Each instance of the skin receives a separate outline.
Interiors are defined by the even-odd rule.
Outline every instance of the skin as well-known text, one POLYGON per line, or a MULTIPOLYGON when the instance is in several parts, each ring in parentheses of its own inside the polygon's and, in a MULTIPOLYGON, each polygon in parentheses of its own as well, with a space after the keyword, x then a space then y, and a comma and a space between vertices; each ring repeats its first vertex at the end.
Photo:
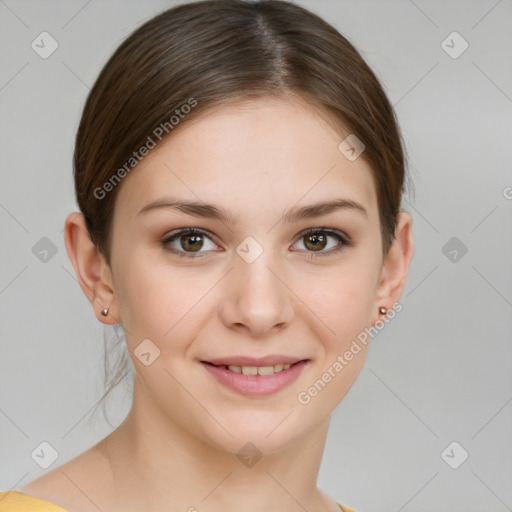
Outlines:
MULTIPOLYGON (((70 213, 65 224, 65 244, 81 286, 99 321, 109 325, 122 321, 135 371, 133 406, 124 422, 110 435, 88 451, 22 488, 22 492, 47 499, 76 512, 96 510, 91 501, 104 511, 173 510, 217 512, 242 508, 246 511, 340 511, 334 500, 318 489, 316 483, 331 413, 350 388, 365 362, 367 345, 307 404, 301 404, 296 397, 320 378, 361 332, 379 320, 378 307, 391 308, 401 297, 413 252, 412 221, 408 212, 400 211, 394 243, 383 260, 376 191, 371 171, 362 156, 351 162, 337 149, 344 136, 323 113, 296 97, 258 99, 209 111, 182 125, 123 179, 115 205, 110 268, 89 239, 81 213, 70 213), (235 354, 258 356, 280 354, 310 359, 299 378, 284 389, 267 397, 248 397, 230 390, 215 380, 198 361, 235 354), (209 218, 200 218, 165 207, 137 214, 148 203, 168 195, 178 199, 212 203, 229 211, 238 221, 233 225, 209 218), (212 235, 203 239, 202 257, 187 260, 165 250, 161 240, 174 230, 197 226, 212 235), (285 223, 282 217, 286 209, 339 198, 350 199, 362 204, 368 215, 347 208, 314 218, 285 223), (325 227, 346 234, 354 244, 332 252, 341 243, 330 235, 317 252, 300 233, 306 229, 325 227), (245 237, 254 237, 264 252, 250 264, 235 252, 245 237), (147 367, 132 352, 146 338, 160 349, 160 356, 147 367), (264 455, 254 466, 246 467, 235 455, 249 441, 264 455), (100 315, 104 306, 110 308, 107 318, 100 315)), ((186 252, 179 237, 167 246, 186 252)))

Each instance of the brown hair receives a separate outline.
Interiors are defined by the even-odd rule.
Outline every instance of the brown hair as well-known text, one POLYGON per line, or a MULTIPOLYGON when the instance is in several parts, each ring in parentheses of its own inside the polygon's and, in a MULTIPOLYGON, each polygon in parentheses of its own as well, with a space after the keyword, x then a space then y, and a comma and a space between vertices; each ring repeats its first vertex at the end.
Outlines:
POLYGON ((405 181, 405 155, 394 111, 378 79, 351 43, 332 26, 306 9, 285 1, 206 0, 179 5, 162 12, 139 27, 120 45, 103 68, 86 101, 76 138, 74 157, 74 172, 77 201, 86 221, 91 239, 110 264, 110 236, 115 199, 123 178, 135 167, 145 148, 162 140, 160 134, 171 134, 175 125, 185 123, 210 108, 249 97, 278 96, 294 93, 311 102, 360 139, 365 145, 363 157, 371 167, 376 187, 382 238, 382 251, 386 254, 393 240, 405 181))

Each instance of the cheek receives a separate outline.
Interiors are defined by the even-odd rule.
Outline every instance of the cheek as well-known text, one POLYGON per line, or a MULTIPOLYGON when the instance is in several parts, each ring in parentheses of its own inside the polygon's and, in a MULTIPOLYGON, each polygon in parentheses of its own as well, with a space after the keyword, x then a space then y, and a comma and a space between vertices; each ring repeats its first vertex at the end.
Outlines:
POLYGON ((133 251, 117 261, 118 277, 116 284, 116 294, 119 306, 120 314, 128 335, 134 343, 140 338, 161 339, 169 330, 175 322, 176 308, 181 303, 179 298, 181 294, 180 284, 176 282, 169 270, 150 260, 144 252, 133 251))
POLYGON ((215 276, 199 273, 195 270, 178 269, 162 260, 150 259, 150 254, 141 252, 126 258, 121 266, 119 293, 120 313, 127 330, 127 338, 132 346, 147 338, 152 339, 163 351, 172 341, 173 351, 179 350, 179 340, 191 340, 200 325, 206 302, 201 302, 201 298, 206 296, 215 283, 215 276))
POLYGON ((369 344, 365 331, 371 324, 374 284, 367 272, 355 273, 339 272, 328 279, 320 281, 326 285, 307 301, 308 306, 321 321, 315 324, 320 326, 316 334, 322 345, 323 353, 318 353, 319 363, 313 376, 299 392, 296 399, 306 414, 315 417, 323 417, 325 410, 333 410, 343 398, 357 379, 366 358, 369 344))
POLYGON ((301 284, 297 283, 298 296, 304 297, 304 301, 310 309, 321 321, 325 329, 322 338, 338 347, 340 343, 348 342, 360 332, 370 325, 375 303, 376 262, 367 260, 357 261, 354 257, 354 261, 347 262, 346 266, 342 264, 336 269, 332 269, 327 272, 319 272, 314 276, 310 276, 301 279, 301 284))

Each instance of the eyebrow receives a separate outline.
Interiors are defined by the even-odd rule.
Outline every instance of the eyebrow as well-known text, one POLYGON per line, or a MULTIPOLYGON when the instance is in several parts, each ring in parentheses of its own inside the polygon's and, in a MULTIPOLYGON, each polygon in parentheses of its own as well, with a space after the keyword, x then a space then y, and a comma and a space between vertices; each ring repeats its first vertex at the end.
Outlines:
MULTIPOLYGON (((173 209, 196 217, 216 219, 224 223, 233 225, 237 223, 238 216, 234 216, 224 208, 202 202, 195 202, 183 201, 170 198, 160 198, 144 206, 137 214, 138 215, 160 208, 173 209)), ((290 208, 284 213, 282 218, 285 223, 292 223, 302 220, 314 218, 332 213, 339 210, 346 210, 358 212, 368 219, 368 214, 365 208, 358 202, 348 199, 335 199, 328 201, 315 203, 310 205, 290 208)))

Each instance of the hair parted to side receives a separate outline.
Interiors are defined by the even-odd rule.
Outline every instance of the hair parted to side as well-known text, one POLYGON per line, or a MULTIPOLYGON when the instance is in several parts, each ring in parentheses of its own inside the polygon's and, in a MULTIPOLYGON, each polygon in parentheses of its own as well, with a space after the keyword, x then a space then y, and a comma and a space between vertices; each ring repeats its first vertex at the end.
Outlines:
POLYGON ((130 172, 127 162, 136 170, 133 160, 135 153, 148 144, 148 138, 155 139, 155 130, 162 126, 168 126, 171 115, 179 116, 179 126, 211 108, 244 99, 273 96, 299 95, 337 121, 340 127, 357 136, 366 145, 362 156, 371 167, 377 192, 383 256, 387 253, 393 240, 405 182, 405 153, 394 111, 378 79, 351 43, 332 26, 305 8, 283 0, 205 0, 175 6, 157 15, 142 25, 126 38, 106 63, 87 98, 77 133, 74 155, 75 190, 79 207, 85 218, 90 237, 109 265, 112 221, 115 201, 123 180, 106 187, 116 173, 119 178, 130 172))

